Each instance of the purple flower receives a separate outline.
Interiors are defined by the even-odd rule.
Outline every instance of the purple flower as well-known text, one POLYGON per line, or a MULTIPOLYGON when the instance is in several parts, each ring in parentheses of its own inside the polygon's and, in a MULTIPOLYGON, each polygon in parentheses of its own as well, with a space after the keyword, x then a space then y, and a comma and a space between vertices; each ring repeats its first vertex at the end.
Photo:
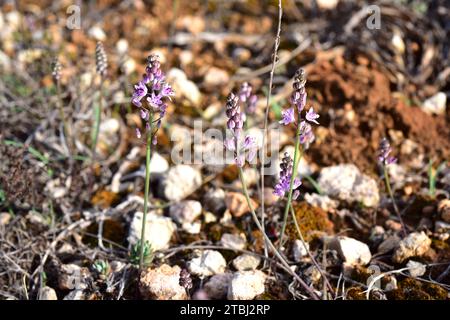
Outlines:
POLYGON ((391 154, 392 149, 389 142, 387 138, 383 138, 380 143, 379 147, 378 158, 379 163, 383 165, 388 165, 396 162, 398 160, 394 157, 389 155, 391 154))
MULTIPOLYGON (((280 178, 279 182, 275 185, 274 190, 274 194, 280 197, 283 197, 290 190, 290 186, 293 167, 293 161, 287 152, 284 155, 284 156, 280 165, 281 170, 280 171, 280 178)), ((293 185, 293 189, 298 188, 301 184, 300 179, 294 177, 293 185)), ((293 198, 294 200, 298 197, 299 193, 297 190, 293 194, 293 198)))
POLYGON ((315 137, 310 124, 305 121, 302 121, 300 124, 300 136, 299 134, 300 143, 306 148, 308 148, 310 143, 311 143, 314 141, 315 137))
POLYGON ((278 122, 281 124, 286 125, 287 125, 296 121, 295 120, 294 110, 293 108, 289 108, 289 109, 282 111, 282 120, 278 122))
POLYGON ((137 129, 136 127, 136 135, 139 140, 141 137, 141 132, 138 127, 137 129))
POLYGON ((302 110, 303 110, 306 104, 306 99, 307 95, 305 89, 306 79, 306 75, 304 70, 303 69, 299 69, 296 73, 294 79, 293 88, 294 90, 291 96, 291 102, 297 109, 300 114, 302 110))
POLYGON ((147 100, 151 106, 157 110, 160 106, 162 103, 162 96, 159 94, 156 95, 153 91, 150 97, 147 97, 147 100))
MULTIPOLYGON (((169 84, 165 83, 165 76, 160 67, 160 63, 158 58, 155 54, 148 57, 148 63, 146 68, 146 72, 143 76, 141 81, 134 86, 134 91, 131 99, 133 104, 140 108, 140 113, 141 117, 145 122, 145 126, 147 133, 152 133, 152 142, 156 143, 156 137, 154 136, 154 132, 149 132, 154 128, 154 124, 149 122, 152 119, 158 119, 155 125, 158 129, 161 125, 161 118, 165 117, 167 106, 166 101, 171 99, 174 94, 174 92, 169 84)), ((141 137, 141 133, 136 130, 136 136, 141 137)))
POLYGON ((170 97, 174 95, 175 94, 172 88, 169 84, 165 83, 162 88, 161 93, 161 94, 163 97, 167 97, 170 99, 171 99, 170 97))
POLYGON ((251 162, 255 158, 257 149, 256 139, 251 136, 246 136, 242 142, 242 130, 245 119, 245 114, 241 112, 239 103, 240 99, 234 93, 230 93, 227 99, 226 108, 226 115, 228 119, 227 123, 227 127, 232 133, 234 135, 230 138, 224 141, 224 147, 229 151, 233 152, 235 161, 236 164, 241 167, 245 164, 245 160, 251 162))
POLYGON ((227 150, 231 151, 235 151, 236 149, 236 142, 234 138, 229 138, 231 139, 225 139, 224 142, 224 146, 227 150))
POLYGON ((319 124, 316 119, 320 118, 318 114, 314 112, 313 107, 311 107, 306 114, 306 120, 307 120, 316 124, 319 124))

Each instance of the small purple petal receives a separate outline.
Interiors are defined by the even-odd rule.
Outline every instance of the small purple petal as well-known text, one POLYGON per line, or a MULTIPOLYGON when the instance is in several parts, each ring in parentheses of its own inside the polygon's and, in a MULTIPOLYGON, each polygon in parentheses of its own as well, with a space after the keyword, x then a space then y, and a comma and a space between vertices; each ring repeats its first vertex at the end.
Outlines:
POLYGON ((287 125, 291 123, 295 122, 294 110, 293 108, 289 108, 289 109, 282 111, 282 120, 278 122, 281 124, 286 125, 287 125))
POLYGON ((244 140, 243 147, 244 149, 248 149, 256 147, 256 141, 255 137, 248 135, 247 135, 244 140))
POLYGON ((139 140, 141 137, 142 137, 141 132, 139 128, 136 128, 136 135, 139 140))
POLYGON ((225 139, 224 142, 224 146, 226 149, 230 151, 234 151, 235 149, 235 139, 233 138, 229 138, 231 139, 225 139))
POLYGON ((320 124, 316 121, 317 118, 318 120, 319 116, 316 112, 315 114, 313 107, 311 107, 306 114, 306 119, 310 122, 312 122, 316 124, 320 124))
POLYGON ((247 158, 248 162, 252 162, 255 157, 257 153, 257 149, 256 148, 252 148, 248 151, 247 158))

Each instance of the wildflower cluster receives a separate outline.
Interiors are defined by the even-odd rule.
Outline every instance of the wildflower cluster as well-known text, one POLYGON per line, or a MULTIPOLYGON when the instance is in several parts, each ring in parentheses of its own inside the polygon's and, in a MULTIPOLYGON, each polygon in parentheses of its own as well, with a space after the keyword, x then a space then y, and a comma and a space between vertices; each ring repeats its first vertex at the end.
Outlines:
MULTIPOLYGON (((293 92, 290 98, 291 106, 289 109, 282 111, 282 119, 279 123, 284 125, 288 125, 294 122, 297 126, 297 140, 295 157, 299 148, 298 142, 306 149, 308 148, 310 143, 314 141, 315 137, 310 123, 319 124, 317 120, 319 116, 311 107, 305 115, 305 119, 301 119, 301 114, 306 105, 307 94, 305 89, 306 79, 305 71, 303 69, 299 69, 295 75, 293 86, 293 92)), ((294 170, 294 163, 289 154, 285 153, 284 157, 281 164, 280 180, 275 186, 274 194, 275 194, 281 197, 288 193, 297 188, 301 185, 301 181, 296 177, 291 185, 292 174, 294 170)), ((292 198, 295 200, 299 194, 298 190, 295 190, 292 194, 292 198)))
POLYGON ((241 110, 239 103, 241 98, 233 93, 230 93, 227 99, 226 108, 226 115, 228 119, 227 124, 227 128, 232 132, 232 138, 224 140, 224 145, 227 150, 234 152, 235 162, 241 168, 245 163, 246 158, 250 163, 254 159, 257 149, 256 140, 254 137, 247 135, 242 142, 242 131, 245 118, 245 114, 241 110))
MULTIPOLYGON (((160 62, 157 55, 152 55, 148 57, 146 71, 141 81, 134 86, 134 91, 132 97, 132 103, 139 108, 141 117, 146 123, 146 131, 150 131, 155 122, 158 129, 161 124, 161 120, 165 115, 167 107, 167 100, 170 100, 174 93, 170 85, 165 82, 165 75, 160 67, 160 62), (157 114, 158 118, 154 119, 157 114)), ((136 133, 139 139, 141 136, 141 132, 136 128, 136 133)), ((156 144, 156 136, 153 136, 153 144, 156 144)))
POLYGON ((389 142, 387 138, 383 138, 380 142, 378 154, 378 162, 382 165, 388 165, 396 162, 398 160, 394 157, 390 155, 392 149, 389 142))
POLYGON ((317 120, 320 116, 315 112, 312 106, 306 114, 304 120, 301 119, 301 114, 306 105, 306 100, 307 94, 305 89, 306 79, 305 71, 303 69, 299 69, 295 75, 293 86, 294 90, 290 98, 291 106, 289 109, 282 111, 282 120, 278 123, 285 125, 292 123, 299 125, 299 139, 304 148, 308 148, 310 144, 314 141, 315 137, 310 123, 319 124, 317 120), (295 115, 295 108, 297 112, 297 121, 295 115))
POLYGON ((107 56, 103 45, 99 40, 96 45, 95 55, 96 61, 96 70, 99 75, 103 77, 106 76, 106 73, 108 65, 107 56))
MULTIPOLYGON (((293 168, 293 161, 289 154, 286 152, 284 156, 280 165, 281 170, 280 171, 280 177, 279 182, 275 185, 274 190, 274 194, 280 197, 284 196, 286 192, 289 192, 293 168)), ((294 189, 298 188, 301 184, 300 179, 296 178, 294 180, 293 187, 294 189)), ((297 189, 293 193, 292 197, 294 200, 298 198, 299 192, 297 189)))

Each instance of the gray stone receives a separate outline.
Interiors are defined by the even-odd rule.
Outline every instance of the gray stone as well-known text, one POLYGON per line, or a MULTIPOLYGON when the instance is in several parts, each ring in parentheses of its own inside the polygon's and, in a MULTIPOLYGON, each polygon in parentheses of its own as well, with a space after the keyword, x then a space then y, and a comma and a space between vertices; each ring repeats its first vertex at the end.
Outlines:
POLYGON ((326 167, 321 170, 318 183, 322 191, 327 195, 343 201, 361 203, 368 207, 376 207, 379 203, 380 198, 377 183, 375 180, 361 173, 355 165, 351 164, 341 164, 336 166, 326 167))
POLYGON ((258 295, 264 293, 265 289, 265 285, 266 275, 262 272, 258 270, 252 271, 241 271, 234 273, 229 286, 228 291, 227 298, 230 300, 250 300, 254 299, 258 295))
POLYGON ((213 250, 205 250, 200 253, 200 255, 194 258, 188 262, 188 269, 192 274, 197 275, 202 277, 211 276, 215 274, 219 274, 224 272, 226 267, 226 262, 224 258, 220 252, 213 250))
POLYGON ((169 200, 174 201, 178 201, 182 200, 189 195, 195 191, 202 183, 202 179, 200 171, 190 166, 186 165, 177 165, 169 170, 163 179, 162 184, 163 192, 165 197, 169 200))
MULTIPOLYGON (((173 234, 176 229, 176 226, 171 219, 167 217, 161 216, 153 212, 149 212, 146 217, 145 240, 149 242, 153 250, 159 250, 168 249, 170 240, 173 234)), ((128 242, 132 245, 136 244, 141 236, 142 224, 142 220, 143 212, 136 212, 133 219, 131 223, 130 229, 128 237, 128 242)))
POLYGON ((430 249, 431 243, 431 239, 423 232, 417 232, 409 234, 405 239, 401 240, 397 248, 394 252, 393 257, 393 261, 397 263, 401 263, 407 259, 411 257, 419 257, 423 255, 430 249))
POLYGON ((252 254, 242 254, 234 259, 232 263, 236 270, 241 271, 256 270, 259 265, 261 261, 260 257, 257 256, 252 254))

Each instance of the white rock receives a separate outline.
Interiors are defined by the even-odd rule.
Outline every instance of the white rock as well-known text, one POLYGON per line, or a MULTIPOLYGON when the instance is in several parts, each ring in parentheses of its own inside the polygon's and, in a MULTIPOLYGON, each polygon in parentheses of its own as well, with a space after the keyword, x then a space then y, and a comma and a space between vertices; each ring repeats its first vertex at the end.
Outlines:
POLYGON ((177 93, 177 97, 180 96, 185 98, 191 102, 196 106, 200 105, 202 98, 202 96, 196 84, 192 81, 188 80, 186 74, 181 70, 176 68, 172 68, 167 74, 167 82, 172 84, 173 89, 177 93))
POLYGON ((162 173, 166 172, 169 168, 169 164, 167 160, 158 153, 157 152, 153 152, 152 157, 151 155, 150 168, 151 174, 162 173))
POLYGON ((336 8, 336 7, 339 2, 339 0, 317 0, 317 6, 318 4, 319 8, 329 10, 336 8))
POLYGON ((0 213, 0 226, 6 226, 10 222, 12 217, 9 213, 5 212, 4 213, 0 213))
POLYGON ((177 266, 172 267, 166 264, 164 264, 154 269, 149 269, 143 272, 140 278, 139 285, 140 294, 146 299, 167 300, 183 300, 187 299, 186 289, 179 284, 181 268, 177 266))
POLYGON ((230 273, 221 273, 223 274, 218 274, 211 277, 205 285, 204 288, 209 298, 214 299, 223 299, 226 297, 228 290, 229 285, 232 278, 232 274, 230 273))
POLYGON ((199 171, 188 165, 177 165, 169 170, 163 180, 162 183, 164 195, 168 200, 175 201, 179 201, 183 199, 189 195, 202 185, 202 179, 201 174, 199 171))
POLYGON ((252 271, 241 271, 234 273, 229 286, 228 291, 227 298, 230 300, 250 300, 254 299, 258 295, 264 293, 265 289, 264 283, 266 279, 266 275, 262 272, 258 270, 252 271))
POLYGON ((188 268, 191 273, 202 277, 206 276, 210 276, 215 274, 219 274, 224 272, 226 267, 226 262, 224 258, 220 252, 213 250, 206 250, 201 252, 199 256, 194 258, 188 262, 188 268))
POLYGON ((259 265, 261 261, 260 257, 257 256, 252 254, 242 254, 234 259, 232 263, 236 270, 241 271, 256 270, 259 265))
POLYGON ((183 230, 190 234, 199 234, 201 230, 201 222, 197 221, 192 223, 187 222, 183 223, 181 227, 183 230))
POLYGON ((192 223, 195 219, 201 215, 202 209, 201 203, 197 201, 193 200, 182 201, 174 204, 175 205, 170 206, 169 212, 171 217, 177 222, 181 224, 186 223, 192 223))
POLYGON ((373 179, 361 173, 355 165, 351 164, 342 164, 337 166, 326 167, 321 170, 318 182, 321 189, 325 194, 347 202, 359 202, 368 207, 374 207, 378 205, 380 200, 377 182, 373 179))
POLYGON ((353 265, 365 265, 369 263, 371 259, 371 253, 369 247, 364 243, 355 239, 343 236, 338 236, 333 239, 331 243, 331 248, 337 250, 341 257, 345 262, 346 264, 353 265))
POLYGON ((210 211, 213 213, 221 213, 226 208, 225 199, 225 192, 224 190, 219 188, 214 188, 216 189, 211 189, 207 191, 203 198, 203 202, 206 210, 210 211))
POLYGON ((406 177, 407 173, 405 168, 397 163, 394 163, 387 166, 387 168, 390 178, 390 182, 396 185, 396 187, 400 187, 403 186, 406 181, 406 177))
POLYGON ((247 242, 244 235, 239 235, 227 233, 224 233, 221 238, 220 241, 221 245, 227 248, 242 250, 245 249, 247 242))
POLYGON ((292 249, 293 258, 295 262, 300 262, 302 258, 308 255, 309 245, 309 243, 303 243, 301 240, 297 239, 294 242, 292 249))
POLYGON ((426 271, 426 267, 425 265, 421 263, 416 261, 411 260, 407 263, 406 267, 410 268, 408 271, 412 277, 416 278, 424 275, 426 271))
MULTIPOLYGON (((171 219, 167 217, 160 216, 153 212, 149 212, 146 217, 145 240, 149 242, 153 250, 157 250, 168 249, 170 240, 173 234, 176 229, 175 225, 171 219)), ((136 212, 131 223, 128 239, 128 242, 132 245, 136 244, 141 236, 142 224, 142 220, 143 212, 136 212)))
POLYGON ((205 211, 204 214, 204 223, 207 224, 216 222, 218 219, 218 217, 212 213, 207 211, 205 211))
POLYGON ((117 51, 120 55, 124 55, 128 52, 129 44, 127 40, 122 38, 117 41, 116 46, 117 51))
POLYGON ((405 260, 411 257, 417 256, 417 257, 421 256, 430 249, 431 243, 431 239, 423 232, 415 232, 408 235, 405 239, 401 240, 398 246, 393 255, 393 261, 397 263, 401 263, 405 260))
POLYGON ((63 298, 63 300, 86 300, 86 297, 83 290, 79 289, 77 289, 72 291, 63 298))
POLYGON ((208 86, 218 86, 223 85, 229 82, 230 77, 227 71, 214 67, 210 67, 204 77, 204 84, 208 86))
POLYGON ((435 114, 440 115, 445 114, 446 108, 446 103, 447 97, 445 93, 443 92, 438 92, 438 93, 424 101, 424 102, 421 107, 421 109, 425 112, 429 114, 435 114))
POLYGON ((304 197, 305 197, 305 201, 311 205, 317 207, 319 207, 325 211, 331 211, 337 208, 339 204, 338 201, 334 200, 329 197, 325 195, 320 195, 316 193, 306 193, 304 197))
POLYGON ((58 300, 55 290, 52 288, 47 286, 40 288, 38 295, 38 300, 58 300))

